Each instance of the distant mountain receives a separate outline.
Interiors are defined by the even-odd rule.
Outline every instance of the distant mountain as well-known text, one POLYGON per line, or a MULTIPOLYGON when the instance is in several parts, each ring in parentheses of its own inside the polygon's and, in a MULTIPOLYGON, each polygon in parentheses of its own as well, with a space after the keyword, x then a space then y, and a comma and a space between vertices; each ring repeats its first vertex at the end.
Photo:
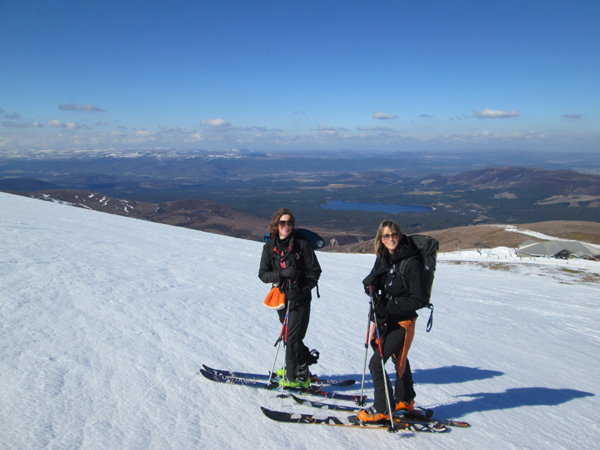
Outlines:
MULTIPOLYGON (((333 164, 330 174, 319 175, 302 166, 303 174, 293 175, 276 169, 269 175, 250 177, 234 175, 212 180, 205 179, 183 180, 179 178, 142 176, 140 167, 128 166, 137 182, 110 172, 104 176, 97 165, 90 173, 70 172, 64 164, 60 169, 62 179, 51 178, 41 181, 30 178, 14 178, 0 178, 0 190, 26 193, 95 210, 252 240, 261 240, 267 229, 272 212, 284 205, 291 205, 305 226, 319 233, 328 243, 335 239, 339 246, 358 245, 357 251, 364 251, 362 243, 372 239, 380 222, 389 213, 362 211, 329 211, 318 206, 332 201, 431 206, 432 211, 394 215, 406 233, 414 233, 485 224, 514 224, 562 221, 600 223, 600 176, 568 170, 549 170, 537 168, 508 166, 479 169, 448 176, 437 174, 420 177, 403 177, 394 171, 368 170, 344 172, 333 164)), ((220 170, 247 170, 247 160, 233 164, 213 167, 213 175, 220 170)), ((126 163, 142 162, 143 158, 123 158, 126 163)), ((263 174, 271 170, 255 161, 263 174)), ((167 158, 166 164, 174 161, 167 158)))
MULTIPOLYGON (((144 220, 214 233, 249 240, 262 241, 264 234, 268 231, 269 221, 251 215, 245 214, 225 205, 206 200, 194 199, 156 203, 116 199, 99 193, 85 190, 61 190, 50 190, 20 194, 47 201, 57 202, 77 207, 144 220)), ((329 243, 333 238, 338 245, 360 242, 371 237, 351 230, 333 230, 311 227, 312 230, 320 234, 329 243)))
POLYGON ((59 187, 55 184, 31 178, 0 178, 0 191, 9 192, 33 192, 52 189, 59 189, 59 187))
POLYGON ((558 170, 554 171, 534 168, 528 168, 505 166, 507 167, 491 168, 465 172, 448 177, 448 185, 466 185, 468 190, 489 189, 521 189, 542 188, 547 195, 600 195, 600 177, 568 170, 558 170))
POLYGON ((160 203, 156 204, 147 202, 132 201, 116 199, 94 192, 82 190, 47 190, 30 194, 31 197, 49 201, 54 201, 78 207, 134 218, 204 231, 251 240, 261 240, 268 227, 268 221, 241 213, 224 205, 205 200, 186 200, 160 203))
MULTIPOLYGON (((94 192, 79 190, 52 190, 26 195, 34 198, 66 204, 77 207, 149 221, 188 228, 260 242, 268 227, 268 222, 239 212, 231 208, 214 202, 202 200, 187 200, 161 203, 157 204, 116 199, 94 192)), ((505 247, 513 248, 519 246, 528 236, 515 232, 506 231, 502 225, 477 225, 425 232, 440 241, 440 251, 444 252, 462 249, 505 247)), ((550 221, 517 226, 520 229, 534 231, 559 238, 579 240, 592 243, 600 244, 600 223, 576 221, 550 221)), ((334 247, 326 246, 323 250, 328 252, 345 253, 374 253, 373 240, 367 236, 339 230, 327 230, 312 228, 323 236, 328 244, 334 237, 338 244, 334 247)))
MULTIPOLYGON (((546 240, 540 237, 532 237, 514 230, 508 232, 506 225, 475 225, 473 226, 459 227, 441 230, 430 231, 417 234, 425 234, 436 238, 440 244, 440 252, 449 252, 453 251, 479 248, 483 249, 501 247, 516 248, 526 240, 539 241, 546 240)), ((550 221, 544 222, 516 225, 516 230, 531 231, 558 238, 570 240, 577 240, 600 245, 600 223, 579 221, 550 221)), ((323 250, 330 252, 343 253, 374 253, 374 238, 357 244, 349 244, 334 248, 328 247, 323 250)))

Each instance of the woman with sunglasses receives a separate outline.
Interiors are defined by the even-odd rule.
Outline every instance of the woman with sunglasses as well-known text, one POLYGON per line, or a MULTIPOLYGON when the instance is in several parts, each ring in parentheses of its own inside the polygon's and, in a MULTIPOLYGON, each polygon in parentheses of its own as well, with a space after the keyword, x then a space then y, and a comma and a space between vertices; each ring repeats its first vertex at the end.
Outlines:
POLYGON ((288 312, 286 351, 286 367, 287 381, 283 381, 287 387, 307 387, 310 383, 310 374, 308 366, 317 363, 319 353, 315 350, 309 351, 303 341, 309 324, 311 300, 311 290, 316 286, 321 273, 321 268, 314 252, 309 242, 301 237, 295 230, 295 220, 291 210, 284 208, 276 212, 273 217, 269 228, 271 239, 264 245, 259 270, 259 278, 265 283, 271 283, 285 293, 285 308, 277 310, 282 325, 288 312))
POLYGON ((376 261, 371 272, 363 281, 367 294, 373 297, 373 318, 376 322, 381 340, 379 348, 375 327, 371 339, 371 345, 374 350, 374 354, 370 361, 369 367, 374 386, 374 402, 373 406, 359 412, 358 419, 367 423, 385 422, 390 420, 390 411, 410 411, 414 409, 414 400, 415 394, 410 366, 407 356, 413 339, 418 309, 427 306, 428 300, 423 274, 424 266, 419 252, 402 233, 399 226, 393 221, 386 219, 380 224, 375 240, 376 261), (380 353, 380 348, 383 355, 383 364, 392 356, 396 371, 395 391, 393 390, 388 376, 384 371, 380 353), (402 260, 407 260, 403 275, 399 273, 399 267, 402 260), (386 399, 386 392, 390 395, 386 399))

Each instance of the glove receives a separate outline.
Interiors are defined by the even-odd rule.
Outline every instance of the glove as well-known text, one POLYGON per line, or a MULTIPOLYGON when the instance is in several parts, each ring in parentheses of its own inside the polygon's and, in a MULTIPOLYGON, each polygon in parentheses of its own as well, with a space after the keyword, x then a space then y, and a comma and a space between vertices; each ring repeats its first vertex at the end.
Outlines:
POLYGON ((370 291, 369 287, 372 286, 374 287, 374 293, 376 293, 378 289, 375 289, 375 286, 381 284, 376 281, 381 275, 387 272, 387 269, 383 268, 384 267, 380 267, 368 275, 362 282, 365 288, 365 292, 370 296, 370 291))
POLYGON ((291 279, 295 277, 296 271, 294 267, 289 266, 289 267, 284 268, 279 270, 279 274, 280 278, 284 278, 291 279))
POLYGON ((373 274, 371 274, 365 278, 362 282, 364 286, 366 294, 369 295, 370 295, 370 286, 374 285, 375 277, 373 274))
POLYGON ((366 294, 370 296, 373 295, 375 295, 375 288, 371 285, 364 285, 364 289, 366 294), (372 293, 371 291, 372 289, 372 293))
POLYGON ((379 318, 383 319, 387 317, 389 313, 389 309, 386 302, 385 304, 383 303, 385 302, 381 301, 375 305, 374 310, 375 308, 375 313, 379 318))

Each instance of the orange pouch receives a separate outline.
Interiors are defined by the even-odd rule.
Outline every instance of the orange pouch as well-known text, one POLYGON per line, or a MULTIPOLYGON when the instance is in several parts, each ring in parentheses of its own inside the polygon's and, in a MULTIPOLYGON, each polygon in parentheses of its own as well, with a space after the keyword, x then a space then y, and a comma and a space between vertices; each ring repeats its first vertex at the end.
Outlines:
POLYGON ((285 308, 285 294, 280 292, 279 287, 273 287, 266 297, 263 303, 265 306, 271 309, 278 310, 285 308))

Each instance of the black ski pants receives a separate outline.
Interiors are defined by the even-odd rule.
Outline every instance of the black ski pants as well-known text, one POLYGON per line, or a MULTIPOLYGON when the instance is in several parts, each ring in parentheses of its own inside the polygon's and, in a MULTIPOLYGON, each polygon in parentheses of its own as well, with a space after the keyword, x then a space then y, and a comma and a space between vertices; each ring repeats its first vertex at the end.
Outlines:
MULTIPOLYGON (((309 349, 304 345, 303 340, 305 337, 309 322, 311 301, 305 301, 296 303, 289 309, 289 317, 287 326, 286 359, 286 368, 289 380, 295 379, 299 367, 303 364, 307 362, 310 355, 309 349)), ((287 307, 277 311, 279 315, 280 323, 284 323, 287 307)), ((285 328, 283 338, 286 339, 286 331, 285 328)))
POLYGON ((374 354, 370 361, 369 368, 372 376, 374 387, 374 408, 379 413, 385 413, 388 409, 385 384, 388 383, 388 391, 390 395, 390 403, 393 411, 397 402, 411 400, 416 396, 413 385, 413 380, 410 365, 407 356, 414 334, 414 320, 407 329, 399 324, 392 324, 386 328, 385 332, 382 338, 382 348, 384 364, 393 355, 396 366, 396 371, 395 392, 393 389, 389 377, 386 372, 384 381, 384 373, 382 367, 379 349, 374 340, 372 343, 374 354))

